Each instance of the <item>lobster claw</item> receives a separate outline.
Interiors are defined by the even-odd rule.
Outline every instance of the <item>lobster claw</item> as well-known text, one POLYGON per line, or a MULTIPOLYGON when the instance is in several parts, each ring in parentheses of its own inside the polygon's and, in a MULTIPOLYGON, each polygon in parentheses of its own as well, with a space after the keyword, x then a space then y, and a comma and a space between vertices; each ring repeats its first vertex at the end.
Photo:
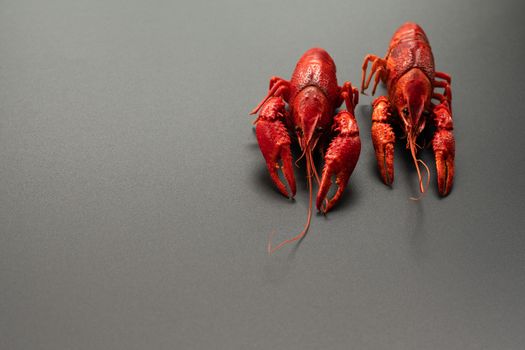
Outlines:
POLYGON ((287 197, 293 198, 296 193, 296 185, 293 171, 292 160, 292 156, 290 148, 291 141, 288 132, 284 123, 286 113, 284 100, 280 97, 272 97, 262 106, 258 118, 253 122, 256 126, 256 135, 260 149, 266 161, 268 170, 272 180, 282 194, 287 197), (285 178, 288 183, 291 193, 289 193, 285 185, 279 177, 278 169, 282 169, 285 178))
POLYGON ((318 210, 326 213, 331 210, 343 194, 350 177, 357 163, 360 154, 361 146, 359 135, 359 130, 354 116, 347 111, 340 111, 334 119, 334 130, 336 134, 329 146, 325 155, 325 162, 319 191, 317 196, 316 205, 318 210), (335 194, 331 199, 327 199, 328 192, 332 184, 332 177, 335 176, 338 188, 335 194))

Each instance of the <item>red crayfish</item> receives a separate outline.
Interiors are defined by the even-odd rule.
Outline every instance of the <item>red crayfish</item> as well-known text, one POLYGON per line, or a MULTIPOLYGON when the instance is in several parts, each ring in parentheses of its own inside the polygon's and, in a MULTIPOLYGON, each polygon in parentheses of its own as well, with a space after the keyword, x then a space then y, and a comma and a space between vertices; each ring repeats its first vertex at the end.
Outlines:
POLYGON ((301 57, 296 66, 290 81, 277 77, 271 77, 268 94, 250 114, 260 112, 254 123, 256 127, 256 135, 260 149, 265 159, 272 180, 282 194, 287 197, 295 197, 296 185, 293 171, 290 134, 295 134, 296 138, 305 158, 309 193, 309 209, 306 223, 303 230, 296 236, 281 243, 272 250, 270 237, 268 248, 269 254, 288 243, 299 240, 305 235, 310 225, 312 210, 312 179, 314 175, 319 185, 316 205, 319 210, 325 213, 329 211, 341 197, 358 160, 361 147, 358 128, 354 115, 354 109, 358 101, 359 93, 349 82, 345 82, 341 88, 337 83, 335 62, 325 50, 318 48, 311 48, 301 57), (324 155, 324 167, 320 180, 311 154, 318 145, 324 155), (338 188, 332 199, 326 199, 334 176, 338 188), (291 194, 279 177, 278 169, 281 169, 290 189, 291 194), (334 117, 335 112, 344 100, 347 110, 341 111, 334 117), (332 139, 325 152, 323 145, 332 139), (289 110, 285 109, 288 103, 289 110))
POLYGON ((429 176, 428 166, 421 160, 416 158, 416 140, 428 124, 433 123, 435 127, 432 144, 435 155, 438 189, 440 195, 445 196, 450 192, 454 178, 455 141, 452 133, 453 127, 451 108, 451 77, 444 73, 435 71, 434 60, 427 36, 421 27, 414 23, 405 23, 393 35, 385 59, 372 55, 367 55, 364 60, 361 93, 367 89, 375 73, 375 80, 372 93, 373 96, 380 79, 386 84, 389 98, 379 97, 373 102, 372 125, 372 138, 379 169, 383 182, 388 185, 392 184, 394 177, 393 165, 395 136, 392 125, 398 124, 407 140, 407 147, 410 151, 418 174, 420 191, 425 192, 418 163, 424 165, 429 176), (372 62, 371 73, 365 82, 368 62, 372 62), (443 93, 434 92, 435 88, 444 88, 443 93), (431 103, 432 99, 438 101, 437 105, 431 103))

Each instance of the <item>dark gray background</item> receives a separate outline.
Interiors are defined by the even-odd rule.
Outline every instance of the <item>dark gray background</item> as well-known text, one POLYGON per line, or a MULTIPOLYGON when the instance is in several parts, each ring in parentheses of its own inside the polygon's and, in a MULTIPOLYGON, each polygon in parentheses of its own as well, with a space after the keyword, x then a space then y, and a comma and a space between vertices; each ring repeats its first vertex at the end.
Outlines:
POLYGON ((525 341, 524 130, 524 20, 518 1, 402 1, 184 2, 170 1, 12 1, 1 1, 0 26, 0 349, 523 349, 525 341), (309 47, 322 46, 330 52, 338 66, 338 79, 360 83, 362 58, 369 52, 383 56, 394 30, 406 20, 420 22, 430 38, 438 69, 453 75, 457 178, 452 194, 446 199, 438 199, 431 150, 422 156, 431 165, 432 181, 427 196, 417 203, 408 199, 417 193, 416 175, 410 160, 399 147, 396 156, 396 181, 391 190, 378 179, 369 131, 371 97, 363 96, 356 112, 364 148, 341 205, 326 217, 314 215, 310 232, 298 248, 287 247, 270 258, 266 253, 267 234, 278 229, 279 240, 297 233, 305 220, 307 204, 304 169, 296 169, 298 192, 295 203, 281 197, 272 186, 253 133, 249 112, 265 94, 270 75, 290 76, 298 58, 309 47))

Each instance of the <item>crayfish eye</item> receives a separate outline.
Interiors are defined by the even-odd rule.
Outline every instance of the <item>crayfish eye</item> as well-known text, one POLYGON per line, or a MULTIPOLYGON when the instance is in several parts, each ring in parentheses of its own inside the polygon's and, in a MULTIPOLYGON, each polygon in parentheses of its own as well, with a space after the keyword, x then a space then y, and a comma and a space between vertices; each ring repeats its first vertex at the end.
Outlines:
POLYGON ((324 129, 323 127, 317 127, 316 130, 316 132, 321 133, 325 130, 324 129))
POLYGON ((299 126, 295 126, 295 132, 296 132, 300 135, 302 135, 302 130, 299 126))
POLYGON ((409 113, 409 112, 408 108, 404 107, 406 108, 403 108, 402 112, 405 117, 408 117, 409 113))

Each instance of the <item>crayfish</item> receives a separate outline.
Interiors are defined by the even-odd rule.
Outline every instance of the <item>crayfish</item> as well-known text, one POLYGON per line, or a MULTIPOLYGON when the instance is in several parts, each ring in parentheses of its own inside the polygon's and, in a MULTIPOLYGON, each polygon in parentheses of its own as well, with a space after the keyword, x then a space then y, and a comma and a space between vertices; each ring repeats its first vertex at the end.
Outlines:
POLYGON ((358 103, 359 91, 346 81, 342 87, 338 86, 334 61, 326 51, 320 48, 312 48, 303 54, 296 66, 290 81, 275 76, 271 78, 268 94, 250 114, 254 114, 260 111, 255 121, 256 135, 261 152, 265 159, 270 176, 277 188, 284 196, 293 198, 297 192, 292 163, 292 155, 290 147, 292 140, 290 136, 294 134, 302 152, 301 158, 305 157, 309 197, 309 206, 307 219, 303 230, 293 238, 284 241, 272 249, 270 236, 267 252, 271 253, 286 244, 302 239, 310 226, 312 211, 312 179, 314 175, 319 185, 316 204, 318 210, 327 213, 340 199, 359 158, 361 146, 358 127, 354 115, 354 107, 358 103), (312 153, 317 146, 324 154, 324 168, 320 179, 314 163, 312 153), (332 199, 326 199, 332 183, 332 177, 336 178, 337 190, 332 199), (341 111, 334 116, 336 110, 344 100, 347 110, 341 111), (290 192, 279 176, 279 168, 288 184, 290 192), (330 141, 329 147, 323 147, 330 141))
POLYGON ((369 54, 364 58, 361 93, 367 89, 375 73, 375 80, 372 93, 373 95, 380 80, 387 85, 388 97, 379 97, 373 102, 372 123, 372 138, 380 174, 384 183, 390 186, 394 178, 394 151, 395 135, 392 125, 398 124, 404 135, 418 174, 421 196, 425 191, 418 163, 424 165, 428 174, 427 187, 430 176, 429 168, 422 160, 416 158, 416 140, 428 124, 433 123, 435 129, 432 141, 437 172, 438 191, 441 196, 446 196, 452 188, 454 177, 455 141, 452 133, 453 125, 451 107, 451 77, 447 74, 435 71, 434 59, 428 39, 422 28, 414 23, 404 23, 393 35, 385 59, 369 54), (365 82, 368 62, 372 62, 371 73, 365 82), (442 93, 435 92, 435 88, 443 88, 442 93), (436 100, 438 104, 434 104, 430 100, 436 100))

